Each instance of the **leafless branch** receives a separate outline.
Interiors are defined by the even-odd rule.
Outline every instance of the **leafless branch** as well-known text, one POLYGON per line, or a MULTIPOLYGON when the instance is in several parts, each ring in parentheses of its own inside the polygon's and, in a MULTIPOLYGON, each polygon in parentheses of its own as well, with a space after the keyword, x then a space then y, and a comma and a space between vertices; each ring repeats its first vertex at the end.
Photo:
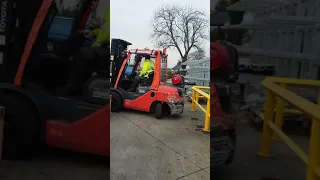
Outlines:
POLYGON ((164 5, 155 11, 153 17, 151 21, 151 26, 152 30, 151 37, 154 42, 157 46, 176 49, 180 55, 183 62, 186 61, 191 50, 194 49, 198 50, 203 45, 203 39, 208 39, 209 35, 209 19, 205 13, 198 10, 194 8, 189 6, 169 5, 164 5))

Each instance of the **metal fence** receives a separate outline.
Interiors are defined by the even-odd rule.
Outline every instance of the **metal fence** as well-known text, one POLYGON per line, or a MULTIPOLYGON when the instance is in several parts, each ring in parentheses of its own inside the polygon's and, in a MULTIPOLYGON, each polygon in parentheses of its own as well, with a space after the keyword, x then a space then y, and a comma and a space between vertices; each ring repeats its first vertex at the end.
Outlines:
POLYGON ((193 90, 192 97, 192 102, 191 111, 195 111, 195 107, 198 106, 205 114, 205 118, 203 131, 206 132, 210 132, 210 93, 206 93, 206 92, 202 90, 210 90, 210 87, 204 86, 193 86, 192 89, 193 90), (206 99, 207 104, 205 105, 207 106, 202 106, 199 102, 200 97, 206 99))
POLYGON ((265 157, 269 157, 272 138, 280 139, 294 151, 297 156, 307 165, 307 169, 306 180, 314 180, 319 179, 320 175, 319 167, 320 167, 319 159, 320 155, 320 106, 319 108, 320 100, 320 96, 319 92, 320 83, 319 81, 288 78, 268 77, 261 83, 266 89, 266 101, 264 114, 260 116, 263 121, 263 132, 262 134, 260 152, 257 154, 265 157), (305 114, 312 118, 312 125, 309 146, 309 153, 305 153, 292 139, 282 131, 282 125, 285 123, 283 118, 284 112, 288 113, 299 114, 305 114), (318 96, 316 104, 301 97, 287 89, 288 86, 296 86, 312 88, 316 88, 318 92, 318 96), (285 107, 285 101, 294 107, 287 110, 285 107))
POLYGON ((196 83, 197 86, 209 86, 210 84, 210 59, 205 59, 201 60, 189 60, 183 63, 182 65, 186 65, 188 67, 184 70, 187 71, 187 76, 185 77, 189 82, 193 82, 196 83))

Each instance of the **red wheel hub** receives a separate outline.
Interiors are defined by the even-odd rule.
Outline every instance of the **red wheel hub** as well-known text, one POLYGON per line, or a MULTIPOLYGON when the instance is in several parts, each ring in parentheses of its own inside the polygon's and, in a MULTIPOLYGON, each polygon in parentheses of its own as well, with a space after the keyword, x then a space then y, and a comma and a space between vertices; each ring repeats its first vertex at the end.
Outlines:
POLYGON ((212 42, 210 45, 210 70, 213 71, 217 71, 222 68, 224 68, 228 66, 228 61, 229 57, 228 52, 226 48, 227 47, 223 45, 215 42, 212 42))
POLYGON ((172 82, 172 84, 177 85, 179 85, 182 81, 182 77, 179 75, 174 75, 171 80, 172 82))

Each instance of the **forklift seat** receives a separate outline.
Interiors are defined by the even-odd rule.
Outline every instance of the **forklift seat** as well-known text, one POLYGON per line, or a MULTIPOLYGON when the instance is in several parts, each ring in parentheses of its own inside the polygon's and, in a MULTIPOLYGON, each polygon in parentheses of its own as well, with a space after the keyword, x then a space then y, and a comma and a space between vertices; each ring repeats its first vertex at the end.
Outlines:
POLYGON ((99 48, 95 48, 95 52, 94 50, 96 61, 95 68, 95 72, 97 73, 99 77, 103 78, 107 78, 110 77, 110 49, 107 47, 101 47, 99 48))

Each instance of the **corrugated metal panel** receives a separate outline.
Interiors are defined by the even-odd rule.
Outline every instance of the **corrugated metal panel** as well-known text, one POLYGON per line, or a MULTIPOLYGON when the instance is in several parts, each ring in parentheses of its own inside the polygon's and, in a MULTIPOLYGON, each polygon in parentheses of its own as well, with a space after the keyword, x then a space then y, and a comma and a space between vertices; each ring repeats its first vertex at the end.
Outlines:
POLYGON ((183 65, 187 65, 186 72, 187 70, 187 74, 186 78, 187 78, 189 82, 194 82, 197 84, 195 85, 204 86, 209 86, 210 84, 210 59, 205 59, 203 60, 190 60, 183 63, 181 64, 183 65))
POLYGON ((320 43, 320 0, 315 0, 243 0, 228 7, 228 10, 232 10, 252 12, 254 13, 254 21, 251 23, 222 27, 226 29, 247 29, 251 31, 252 37, 248 47, 236 47, 241 52, 247 53, 251 54, 250 60, 252 63, 269 64, 271 63, 275 65, 277 70, 276 76, 315 79, 319 79, 320 69, 320 51, 319 47, 320 43))

